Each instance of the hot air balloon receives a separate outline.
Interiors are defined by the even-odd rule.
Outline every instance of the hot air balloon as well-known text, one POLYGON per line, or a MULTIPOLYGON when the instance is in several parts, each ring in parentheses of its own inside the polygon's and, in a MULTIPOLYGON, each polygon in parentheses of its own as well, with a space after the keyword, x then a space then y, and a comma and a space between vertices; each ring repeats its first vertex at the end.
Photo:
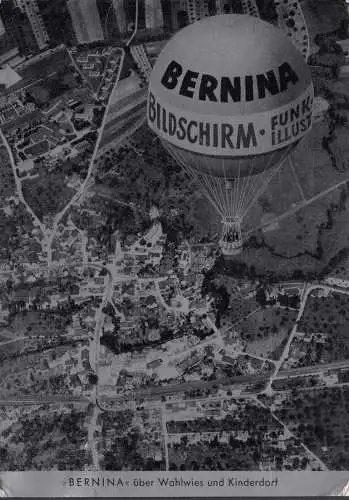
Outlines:
POLYGON ((185 27, 170 40, 160 54, 151 74, 148 93, 147 116, 148 125, 158 136, 167 150, 194 180, 221 216, 222 223, 221 248, 224 255, 235 255, 241 251, 243 242, 241 226, 246 215, 295 146, 310 129, 312 124, 313 86, 309 69, 301 53, 278 28, 258 18, 247 15, 229 14, 209 17, 185 27))

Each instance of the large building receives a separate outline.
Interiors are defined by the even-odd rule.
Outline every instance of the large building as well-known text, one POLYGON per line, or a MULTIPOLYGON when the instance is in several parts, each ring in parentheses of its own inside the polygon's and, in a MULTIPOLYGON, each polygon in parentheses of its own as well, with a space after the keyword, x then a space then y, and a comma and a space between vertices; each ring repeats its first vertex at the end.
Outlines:
POLYGON ((7 35, 13 44, 17 46, 21 55, 26 55, 33 52, 37 52, 39 48, 36 38, 34 35, 30 21, 26 13, 21 10, 13 0, 8 0, 8 1, 0 3, 0 15, 4 25, 7 35))
POLYGON ((239 13, 243 12, 241 1, 231 0, 215 0, 216 15, 217 14, 239 13))
POLYGON ((121 34, 123 34, 127 32, 127 18, 124 4, 124 0, 112 0, 113 2, 113 9, 114 9, 117 26, 120 33, 121 34))
POLYGON ((37 0, 16 0, 17 7, 24 13, 26 14, 29 20, 36 42, 40 50, 44 49, 48 45, 49 37, 38 7, 37 0))
POLYGON ((78 44, 84 44, 104 40, 103 31, 97 6, 96 0, 68 0, 67 5, 71 17, 76 38, 78 44))
POLYGON ((187 8, 187 0, 171 0, 171 28, 175 31, 182 28, 189 23, 187 8))
POLYGON ((191 23, 192 23, 199 20, 209 16, 209 1, 207 0, 187 0, 187 11, 190 24, 191 23))
POLYGON ((163 16, 161 0, 145 0, 145 19, 146 29, 153 30, 159 28, 164 28, 164 20, 163 16))

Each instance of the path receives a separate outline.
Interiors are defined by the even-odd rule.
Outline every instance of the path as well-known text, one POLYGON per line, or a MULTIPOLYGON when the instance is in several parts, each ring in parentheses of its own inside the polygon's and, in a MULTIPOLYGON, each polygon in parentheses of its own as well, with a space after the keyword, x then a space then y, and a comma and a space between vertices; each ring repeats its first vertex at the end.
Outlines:
POLYGON ((275 369, 269 380, 268 384, 264 392, 268 394, 272 393, 272 384, 274 380, 277 376, 280 370, 282 365, 289 355, 290 347, 295 336, 297 331, 298 324, 303 314, 308 296, 312 288, 309 288, 305 285, 301 294, 301 302, 298 314, 288 339, 281 356, 278 360, 274 362, 275 369))
POLYGON ((88 444, 92 455, 93 467, 96 471, 100 470, 98 453, 96 440, 95 437, 95 432, 99 430, 99 428, 97 425, 97 420, 100 413, 99 408, 95 405, 93 409, 93 414, 90 421, 88 425, 88 444))
MULTIPOLYGON (((126 52, 122 51, 118 73, 107 103, 101 125, 98 131, 97 139, 91 159, 90 159, 88 171, 85 179, 79 189, 64 208, 54 218, 52 230, 47 229, 37 216, 25 199, 22 188, 22 183, 16 172, 16 165, 11 148, 1 129, 0 130, 0 138, 8 153, 15 181, 17 194, 20 200, 24 205, 27 211, 33 220, 35 226, 39 227, 43 235, 42 248, 47 254, 47 259, 48 267, 51 268, 52 264, 52 244, 56 234, 58 226, 62 219, 71 207, 73 205, 78 202, 83 195, 88 186, 91 181, 94 164, 98 151, 106 123, 107 117, 111 103, 112 96, 119 82, 126 52)), ((69 55, 75 67, 76 65, 74 59, 68 50, 69 55)))
POLYGON ((291 208, 281 215, 277 216, 266 224, 261 224, 256 227, 246 231, 245 235, 249 236, 253 233, 259 230, 267 227, 273 224, 277 223, 290 216, 293 215, 305 207, 323 197, 342 186, 347 184, 349 182, 349 178, 339 182, 305 201, 305 202, 297 204, 297 205, 291 208))
MULTIPOLYGON (((285 433, 285 437, 291 437, 300 441, 299 437, 292 432, 290 430, 275 414, 274 412, 255 397, 254 400, 256 403, 258 405, 270 412, 273 417, 284 429, 285 433)), ((328 471, 329 470, 325 463, 314 453, 302 442, 301 441, 301 445, 306 452, 320 465, 322 470, 328 471)))
POLYGON ((73 205, 77 202, 84 193, 91 180, 94 164, 102 137, 106 122, 108 113, 111 103, 111 99, 114 92, 119 82, 124 62, 125 54, 123 50, 122 54, 118 73, 113 89, 110 94, 101 125, 98 131, 98 135, 94 150, 92 156, 90 160, 88 171, 86 177, 84 181, 77 192, 61 212, 57 214, 54 220, 52 232, 50 236, 50 245, 52 245, 53 240, 55 236, 59 223, 70 208, 73 205))
POLYGON ((165 461, 166 466, 165 470, 169 472, 169 463, 168 442, 168 436, 166 420, 166 409, 165 405, 162 405, 161 409, 162 423, 162 432, 164 437, 164 441, 165 461))

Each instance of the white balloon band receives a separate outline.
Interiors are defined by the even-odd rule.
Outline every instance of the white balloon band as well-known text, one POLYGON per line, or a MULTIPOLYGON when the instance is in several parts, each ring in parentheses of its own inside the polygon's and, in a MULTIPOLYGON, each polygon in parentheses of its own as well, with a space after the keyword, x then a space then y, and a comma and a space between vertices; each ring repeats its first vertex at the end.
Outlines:
POLYGON ((298 141, 310 130, 312 123, 312 114, 314 95, 312 83, 301 96, 288 104, 270 111, 251 115, 234 116, 230 117, 226 116, 200 115, 175 108, 158 99, 150 87, 148 97, 147 117, 150 128, 159 136, 174 145, 189 151, 212 156, 246 156, 269 153, 298 141))

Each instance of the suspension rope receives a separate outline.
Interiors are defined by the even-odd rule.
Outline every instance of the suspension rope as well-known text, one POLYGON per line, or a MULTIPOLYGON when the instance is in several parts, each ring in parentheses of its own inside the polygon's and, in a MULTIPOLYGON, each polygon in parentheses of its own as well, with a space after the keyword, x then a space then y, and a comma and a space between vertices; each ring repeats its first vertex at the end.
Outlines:
POLYGON ((216 197, 212 195, 209 185, 205 182, 205 178, 201 176, 187 163, 186 163, 182 154, 178 148, 174 148, 170 143, 164 143, 165 147, 170 153, 178 162, 188 174, 191 177, 195 180, 208 200, 210 201, 219 214, 223 217, 223 214, 220 206, 217 202, 216 197))
POLYGON ((250 199, 254 197, 254 195, 257 186, 264 182, 264 177, 267 177, 269 174, 270 165, 271 165, 274 159, 274 154, 269 157, 267 165, 265 165, 263 171, 258 174, 253 175, 251 183, 249 188, 246 194, 243 205, 242 204, 241 210, 247 205, 250 203, 250 199))
POLYGON ((281 159, 274 164, 277 153, 270 155, 267 163, 264 167, 263 171, 258 174, 254 171, 256 168, 258 158, 255 157, 250 160, 248 171, 245 175, 241 175, 242 167, 242 159, 238 159, 238 170, 236 178, 230 177, 227 169, 226 160, 222 158, 222 164, 221 164, 223 176, 219 177, 213 166, 214 164, 209 157, 201 156, 197 163, 197 168, 192 164, 196 165, 194 154, 189 160, 181 150, 166 142, 164 146, 183 168, 186 173, 196 182, 201 189, 203 193, 223 219, 226 217, 243 219, 257 200, 265 190, 274 176, 280 171, 286 159, 290 153, 290 149, 286 150, 281 159), (200 164, 204 163, 204 171, 200 170, 200 164), (234 183, 230 186, 230 182, 234 183))
POLYGON ((240 194, 240 198, 239 200, 237 213, 241 213, 245 198, 246 192, 247 189, 250 183, 254 181, 251 179, 254 169, 254 160, 252 157, 249 168, 248 175, 245 176, 243 180, 243 186, 240 194))
POLYGON ((234 214, 237 214, 238 208, 238 193, 241 192, 239 188, 240 187, 241 177, 241 162, 242 162, 241 158, 239 158, 238 165, 238 175, 236 185, 235 183, 236 188, 235 195, 234 214))
POLYGON ((273 177, 275 176, 277 172, 279 172, 283 165, 290 151, 286 151, 280 161, 276 163, 273 167, 269 169, 269 173, 268 175, 255 194, 250 202, 247 206, 242 216, 243 217, 245 217, 253 205, 263 193, 273 177))

